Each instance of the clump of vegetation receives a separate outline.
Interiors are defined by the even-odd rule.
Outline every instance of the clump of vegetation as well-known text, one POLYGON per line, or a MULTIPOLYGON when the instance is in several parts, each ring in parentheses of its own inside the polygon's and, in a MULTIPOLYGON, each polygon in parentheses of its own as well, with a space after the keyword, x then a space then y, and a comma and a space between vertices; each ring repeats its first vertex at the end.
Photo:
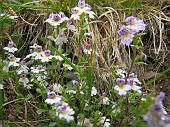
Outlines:
POLYGON ((76 127, 128 127, 126 126, 135 127, 170 127, 170 119, 163 105, 163 101, 165 97, 165 93, 161 91, 158 96, 155 89, 152 85, 159 79, 169 72, 169 68, 164 70, 157 75, 151 70, 148 76, 141 72, 143 68, 156 63, 158 58, 163 62, 166 51, 162 49, 167 46, 162 41, 163 30, 162 21, 169 21, 169 19, 164 13, 153 8, 153 10, 143 11, 143 5, 151 6, 143 1, 132 0, 128 1, 89 1, 89 3, 96 3, 91 7, 85 0, 73 1, 75 0, 65 1, 42 0, 36 1, 21 1, 10 1, 2 2, 3 14, 0 15, 0 26, 2 29, 1 37, 2 42, 1 49, 1 60, 0 64, 1 70, 0 79, 0 116, 3 126, 8 127, 20 126, 41 127, 76 127), (145 45, 151 36, 153 39, 151 45, 153 52, 158 55, 156 59, 145 54, 144 49, 145 45), (115 9, 111 7, 103 7, 109 4, 114 5, 115 9), (160 36, 159 40, 156 35, 158 31, 160 36), (154 26, 160 26, 155 29, 154 26))

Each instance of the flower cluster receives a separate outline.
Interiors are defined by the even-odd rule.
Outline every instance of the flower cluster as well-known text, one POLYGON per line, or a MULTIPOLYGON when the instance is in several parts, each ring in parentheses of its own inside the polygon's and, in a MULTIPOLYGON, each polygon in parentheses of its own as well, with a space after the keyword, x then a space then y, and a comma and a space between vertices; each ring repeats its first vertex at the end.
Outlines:
MULTIPOLYGON (((56 116, 60 118, 60 119, 64 119, 68 122, 70 122, 74 120, 74 116, 73 118, 72 114, 73 116, 75 112, 73 110, 68 104, 68 103, 65 102, 61 99, 64 97, 57 95, 56 94, 56 93, 52 91, 50 92, 48 92, 47 95, 48 97, 45 101, 46 103, 51 105, 55 106, 56 112, 56 116)), ((57 90, 59 93, 58 89, 57 87, 57 90)))
POLYGON ((67 18, 63 12, 61 12, 54 14, 55 13, 50 14, 49 18, 44 22, 47 22, 51 25, 56 27, 57 26, 58 26, 65 21, 69 20, 68 19, 68 16, 67 18))
POLYGON ((88 15, 89 15, 90 18, 94 19, 95 17, 95 13, 92 11, 90 10, 92 9, 91 6, 85 3, 85 0, 79 0, 78 4, 79 5, 73 8, 72 9, 72 14, 70 18, 70 19, 79 20, 80 20, 80 16, 84 13, 88 15))
POLYGON ((121 42, 123 45, 127 45, 127 46, 131 44, 136 33, 140 31, 141 30, 145 30, 146 24, 142 21, 144 20, 141 20, 136 17, 132 16, 131 16, 129 17, 128 17, 125 19, 126 25, 123 25, 118 32, 118 33, 121 37, 121 42))
POLYGON ((155 97, 154 103, 150 108, 148 113, 144 116, 144 120, 148 122, 149 126, 150 127, 169 127, 170 125, 170 117, 166 116, 167 114, 167 113, 164 108, 163 106, 163 102, 161 101, 163 101, 165 97, 165 93, 161 92, 160 93, 156 98, 155 97))
POLYGON ((141 84, 141 83, 138 79, 134 73, 133 73, 131 74, 127 77, 125 76, 126 77, 117 78, 116 81, 116 86, 114 88, 117 92, 118 90, 118 94, 121 95, 126 95, 128 91, 132 90, 134 91, 138 91, 136 92, 141 93, 141 87, 137 85, 141 84))

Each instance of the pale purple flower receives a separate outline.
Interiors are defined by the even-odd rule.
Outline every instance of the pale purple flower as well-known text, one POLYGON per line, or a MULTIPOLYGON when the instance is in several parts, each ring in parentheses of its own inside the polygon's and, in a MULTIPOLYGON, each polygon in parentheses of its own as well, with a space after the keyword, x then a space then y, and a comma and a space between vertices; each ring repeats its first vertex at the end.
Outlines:
POLYGON ((84 53, 88 55, 91 55, 92 53, 92 48, 91 44, 86 44, 83 50, 84 53))
POLYGON ((86 4, 85 1, 86 0, 79 0, 78 5, 78 6, 73 8, 72 10, 72 14, 70 18, 76 20, 80 20, 80 17, 83 13, 88 15, 90 17, 88 18, 93 18, 94 20, 95 16, 95 13, 92 11, 90 10, 92 9, 91 6, 86 4))
POLYGON ((29 47, 34 49, 34 52, 26 56, 26 58, 28 58, 32 57, 36 60, 39 60, 37 59, 41 60, 43 57, 43 55, 42 46, 35 44, 32 46, 29 47))
POLYGON ((65 31, 61 31, 58 35, 58 36, 54 41, 56 45, 62 45, 63 43, 67 43, 68 41, 68 40, 64 32, 65 31))
POLYGON ((50 50, 46 50, 42 53, 41 62, 47 62, 52 61, 50 60, 54 57, 50 54, 52 52, 50 50))
POLYGON ((133 31, 135 32, 139 32, 141 30, 145 30, 146 25, 143 21, 143 20, 138 19, 137 17, 131 16, 129 18, 128 16, 125 20, 127 23, 128 24, 127 27, 128 28, 133 31))
POLYGON ((39 73, 45 71, 44 67, 41 65, 36 66, 38 67, 31 67, 31 72, 34 73, 39 73))
POLYGON ((78 34, 78 30, 76 28, 73 24, 72 18, 71 20, 70 18, 67 22, 67 28, 71 30, 73 33, 78 34))
POLYGON ((47 95, 48 98, 45 100, 46 103, 52 105, 53 104, 57 104, 61 102, 61 98, 63 97, 60 96, 55 94, 55 92, 51 91, 52 92, 48 92, 47 95))
POLYGON ((93 125, 90 120, 90 119, 85 118, 83 121, 83 119, 78 122, 77 125, 88 127, 93 127, 93 125))
POLYGON ((64 22, 65 21, 69 20, 67 19, 69 18, 65 16, 63 12, 61 12, 54 14, 55 13, 50 14, 49 18, 44 22, 48 22, 49 24, 53 26, 57 26, 64 22))
POLYGON ((9 60, 9 62, 8 67, 12 66, 16 66, 14 67, 19 66, 19 63, 18 63, 20 60, 20 58, 16 58, 15 56, 11 54, 8 58, 9 60))
POLYGON ((71 115, 75 115, 73 114, 75 113, 71 107, 70 109, 70 106, 66 103, 62 103, 61 106, 58 107, 58 112, 56 112, 56 114, 60 119, 64 119, 68 122, 70 122, 74 120, 74 117, 71 115))
POLYGON ((150 127, 169 127, 166 125, 170 125, 170 119, 167 115, 166 117, 167 113, 164 108, 163 105, 163 103, 162 102, 165 96, 165 93, 161 92, 155 99, 155 102, 154 103, 149 110, 149 112, 144 116, 144 120, 148 122, 149 126, 150 127))
POLYGON ((125 26, 122 26, 120 30, 119 29, 118 33, 121 37, 121 44, 129 46, 132 42, 134 37, 134 32, 133 32, 125 26))
POLYGON ((141 87, 138 85, 142 83, 138 80, 138 79, 136 75, 135 76, 133 72, 132 75, 131 73, 127 79, 127 84, 131 86, 131 89, 134 91, 138 91, 136 92, 141 93, 141 89, 140 91, 141 87))
POLYGON ((9 52, 9 53, 13 53, 17 51, 18 49, 14 47, 14 43, 11 41, 9 41, 8 46, 3 48, 5 50, 9 52))
POLYGON ((117 83, 114 89, 118 91, 118 93, 120 96, 125 95, 126 95, 129 90, 131 90, 131 86, 125 83, 125 79, 123 78, 118 78, 117 77, 116 82, 117 83))
POLYGON ((22 60, 21 62, 21 65, 19 69, 18 68, 17 73, 18 75, 23 74, 28 74, 28 70, 30 69, 26 66, 25 61, 24 64, 22 60))

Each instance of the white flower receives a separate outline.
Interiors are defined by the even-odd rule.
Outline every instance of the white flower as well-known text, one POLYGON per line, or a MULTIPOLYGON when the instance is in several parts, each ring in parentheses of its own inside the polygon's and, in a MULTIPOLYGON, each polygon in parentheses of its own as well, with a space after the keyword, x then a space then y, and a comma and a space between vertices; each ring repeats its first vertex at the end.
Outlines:
POLYGON ((3 84, 0 83, 0 90, 4 89, 3 88, 3 84))
POLYGON ((63 31, 59 33, 58 36, 54 41, 56 45, 62 45, 63 43, 67 43, 68 42, 67 37, 66 37, 64 32, 63 31))
POLYGON ((31 89, 33 86, 33 84, 23 84, 23 86, 27 89, 31 89))
POLYGON ((23 74, 28 74, 28 72, 29 68, 24 64, 21 64, 21 66, 17 71, 17 73, 18 75, 23 74))
POLYGON ((69 18, 65 16, 63 12, 60 12, 57 14, 58 13, 54 14, 55 13, 50 14, 49 18, 44 22, 47 22, 51 25, 56 27, 57 26, 64 22, 65 21, 69 20, 67 19, 69 18))
POLYGON ((124 95, 128 94, 127 93, 131 88, 131 86, 129 85, 124 85, 120 86, 116 85, 114 89, 118 91, 118 93, 120 96, 124 95))
POLYGON ((98 125, 102 125, 102 127, 110 127, 110 119, 108 119, 105 117, 101 117, 100 121, 96 124, 98 125))
POLYGON ((13 53, 17 51, 18 49, 14 47, 14 43, 11 41, 9 41, 8 46, 3 48, 3 49, 8 51, 9 53, 13 53))
POLYGON ((85 0, 79 0, 78 5, 78 6, 73 8, 72 10, 72 14, 70 18, 70 19, 79 20, 80 20, 80 16, 84 13, 89 15, 89 18, 95 18, 95 13, 92 11, 90 10, 92 9, 90 5, 85 4, 85 0))
POLYGON ((70 72, 73 68, 69 65, 64 63, 63 66, 64 67, 68 69, 70 72))
POLYGON ((109 105, 110 102, 108 101, 110 101, 108 97, 102 96, 102 101, 101 99, 100 104, 107 105, 109 105))
POLYGON ((92 51, 92 49, 84 49, 83 52, 88 55, 91 55, 92 51))
POLYGON ((35 68, 36 67, 31 67, 31 72, 34 73, 39 73, 45 71, 45 69, 41 66, 43 65, 39 65, 35 68))
MULTIPOLYGON (((52 57, 61 62, 62 60, 63 62, 63 58, 61 56, 57 55, 53 55, 52 57)), ((64 54, 63 53, 63 55, 64 55, 64 54)))
POLYGON ((70 109, 70 106, 66 104, 63 103, 62 105, 58 107, 58 112, 56 112, 56 114, 60 119, 64 119, 68 122, 70 122, 74 120, 74 117, 71 115, 75 115, 73 114, 75 113, 71 107, 70 109))
POLYGON ((53 91, 57 93, 62 93, 62 86, 59 84, 55 83, 53 86, 53 91))
POLYGON ((122 77, 123 79, 125 77, 126 71, 122 68, 117 67, 116 72, 117 75, 122 77))
POLYGON ((24 85, 28 84, 29 82, 29 81, 25 74, 22 74, 20 77, 19 82, 24 85))
POLYGON ((62 97, 58 95, 54 94, 56 93, 52 91, 53 92, 49 92, 47 93, 48 99, 45 100, 46 103, 52 105, 53 104, 57 104, 61 103, 61 99, 62 97))
POLYGON ((4 67, 2 69, 3 71, 8 72, 9 72, 9 70, 8 61, 4 60, 3 62, 2 60, 4 67))
POLYGON ((69 93, 73 94, 76 94, 76 91, 74 90, 67 90, 67 93, 71 94, 69 93))
POLYGON ((46 77, 45 72, 42 74, 37 74, 35 75, 37 80, 40 81, 42 81, 46 79, 46 77))
POLYGON ((26 56, 26 58, 34 57, 35 60, 41 59, 40 60, 44 57, 43 56, 42 46, 36 45, 36 44, 31 47, 34 48, 34 52, 26 56))
POLYGON ((8 57, 9 61, 8 67, 13 66, 20 66, 18 65, 20 64, 16 63, 20 61, 20 58, 17 58, 13 55, 11 55, 8 57))
POLYGON ((93 96, 97 94, 97 90, 94 86, 92 87, 91 96, 93 96))
POLYGON ((53 57, 54 56, 50 55, 50 50, 45 50, 42 55, 41 60, 41 62, 49 62, 53 57))

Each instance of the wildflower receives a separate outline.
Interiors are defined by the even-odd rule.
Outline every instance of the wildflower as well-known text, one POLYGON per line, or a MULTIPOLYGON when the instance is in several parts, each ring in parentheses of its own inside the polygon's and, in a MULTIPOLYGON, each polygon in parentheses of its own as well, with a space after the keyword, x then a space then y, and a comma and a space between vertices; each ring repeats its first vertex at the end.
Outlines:
POLYGON ((4 60, 2 60, 3 65, 4 65, 2 69, 3 71, 8 72, 9 72, 9 68, 8 61, 4 60))
POLYGON ((127 46, 131 44, 133 40, 134 36, 134 32, 133 32, 126 27, 127 26, 122 26, 120 30, 119 29, 118 33, 121 37, 121 42, 123 45, 127 45, 127 46))
POLYGON ((118 66, 116 68, 116 73, 117 75, 123 77, 121 78, 125 78, 126 71, 122 68, 118 66))
POLYGON ((73 8, 72 10, 72 14, 70 18, 76 20, 80 20, 80 15, 82 15, 84 13, 89 15, 89 19, 90 18, 94 19, 95 17, 95 13, 92 11, 90 10, 92 9, 91 6, 86 4, 85 1, 86 0, 79 0, 78 5, 78 6, 73 8))
POLYGON ((86 127, 93 127, 93 124, 91 123, 89 119, 85 118, 85 119, 78 122, 78 125, 82 125, 86 127))
POLYGON ((78 83, 78 81, 74 80, 72 80, 73 85, 77 85, 78 83))
POLYGON ((67 22, 67 28, 69 29, 76 34, 78 34, 78 32, 75 26, 74 27, 73 22, 70 18, 67 22))
POLYGON ((40 60, 44 57, 43 56, 42 46, 37 45, 33 45, 32 48, 34 48, 34 52, 26 56, 26 58, 34 57, 35 60, 41 59, 40 60))
POLYGON ((18 76, 19 75, 24 74, 28 74, 28 72, 29 68, 24 64, 23 65, 21 61, 21 66, 17 71, 18 76))
POLYGON ((29 83, 27 84, 23 84, 23 86, 27 89, 31 89, 33 86, 34 85, 29 83))
POLYGON ((146 24, 144 24, 143 20, 138 19, 137 17, 131 16, 129 17, 128 17, 124 20, 126 21, 128 25, 127 24, 127 28, 135 32, 139 32, 141 30, 145 30, 146 24))
POLYGON ((31 72, 36 73, 42 72, 46 70, 41 66, 43 65, 39 65, 35 68, 36 67, 31 67, 31 72))
POLYGON ((36 74, 35 76, 38 81, 46 80, 46 74, 45 76, 46 72, 42 73, 44 74, 36 74))
POLYGON ((48 92, 47 95, 48 97, 45 101, 46 103, 52 105, 52 104, 56 104, 61 103, 61 96, 55 94, 55 92, 51 91, 53 92, 48 92))
POLYGON ((67 93, 70 94, 76 94, 76 91, 74 90, 67 90, 67 93))
POLYGON ((54 58, 59 61, 61 61, 59 62, 63 61, 63 58, 61 56, 57 55, 53 55, 52 58, 54 58))
POLYGON ((60 12, 57 14, 58 13, 54 14, 55 13, 50 14, 49 18, 44 22, 47 22, 51 25, 56 27, 57 26, 64 22, 65 21, 69 20, 68 19, 68 16, 67 18, 63 12, 60 12))
POLYGON ((120 93, 118 93, 120 96, 125 95, 126 95, 126 94, 131 88, 131 86, 127 84, 125 84, 125 79, 123 78, 117 78, 116 82, 117 84, 114 89, 118 91, 120 93))
POLYGON ((48 62, 53 58, 51 54, 50 56, 50 52, 52 51, 48 50, 45 50, 43 53, 42 57, 43 56, 42 58, 41 56, 41 62, 48 62))
POLYGON ((109 98, 104 95, 101 97, 102 101, 101 99, 100 104, 107 105, 109 105, 110 102, 108 101, 110 101, 109 98))
POLYGON ((8 57, 9 61, 8 67, 13 66, 20 66, 18 65, 20 64, 16 63, 20 61, 20 58, 17 58, 13 55, 11 55, 8 57))
POLYGON ((97 90, 93 85, 91 92, 91 96, 97 95, 97 90))
POLYGON ((71 115, 75 115, 73 114, 75 113, 71 107, 70 109, 70 107, 67 103, 63 103, 62 105, 58 107, 58 112, 56 114, 60 119, 64 119, 68 122, 75 120, 73 119, 75 118, 71 115))
POLYGON ((73 68, 69 65, 64 63, 63 66, 64 67, 68 69, 70 72, 73 68))
POLYGON ((19 82, 24 85, 27 85, 25 84, 29 83, 29 81, 25 74, 22 74, 20 77, 19 82))
POLYGON ((14 43, 11 41, 9 41, 8 46, 3 48, 3 49, 8 51, 9 53, 13 53, 17 51, 18 49, 14 47, 14 43))
POLYGON ((0 83, 0 90, 4 89, 3 88, 3 84, 0 83))
POLYGON ((92 53, 92 49, 91 44, 87 44, 84 49, 83 52, 88 55, 91 55, 92 53))
POLYGON ((103 116, 104 117, 101 117, 99 122, 96 124, 99 126, 106 127, 110 127, 110 119, 107 119, 107 118, 103 116))
POLYGON ((151 107, 148 113, 144 116, 144 120, 148 122, 149 126, 150 127, 167 127, 165 126, 169 127, 170 123, 170 118, 166 116, 167 113, 164 108, 163 105, 162 101, 164 100, 165 94, 166 93, 161 92, 155 99, 155 101, 153 105, 151 107))
POLYGON ((57 93, 62 93, 62 86, 59 84, 55 83, 53 86, 53 91, 57 93))
POLYGON ((138 80, 138 79, 134 74, 133 72, 132 74, 130 74, 128 79, 127 80, 127 84, 128 84, 132 87, 130 88, 134 91, 138 91, 136 92, 141 93, 141 89, 140 91, 141 87, 137 85, 142 83, 138 80))
POLYGON ((67 37, 66 37, 64 32, 63 31, 59 33, 58 36, 54 41, 56 45, 62 45, 63 43, 67 43, 68 42, 67 37))

